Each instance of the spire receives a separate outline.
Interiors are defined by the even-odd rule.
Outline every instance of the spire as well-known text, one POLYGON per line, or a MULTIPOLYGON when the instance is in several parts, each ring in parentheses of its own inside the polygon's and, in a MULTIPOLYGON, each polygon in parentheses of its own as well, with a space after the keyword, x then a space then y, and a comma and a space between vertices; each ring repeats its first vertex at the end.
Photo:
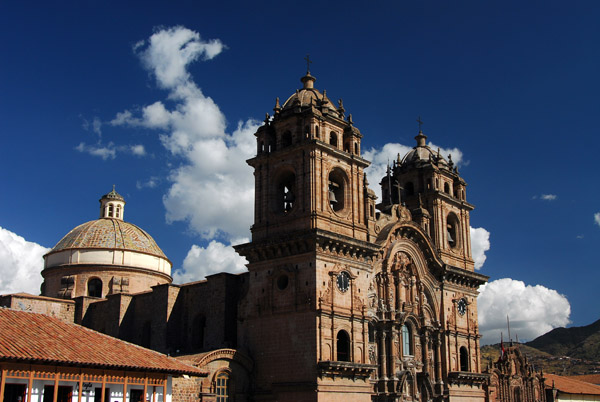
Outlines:
POLYGON ((304 86, 302 87, 305 89, 310 89, 314 88, 314 83, 317 79, 311 75, 310 72, 310 65, 312 62, 308 54, 307 55, 304 59, 306 60, 307 64, 307 68, 306 75, 301 78, 301 82, 302 82, 304 86))

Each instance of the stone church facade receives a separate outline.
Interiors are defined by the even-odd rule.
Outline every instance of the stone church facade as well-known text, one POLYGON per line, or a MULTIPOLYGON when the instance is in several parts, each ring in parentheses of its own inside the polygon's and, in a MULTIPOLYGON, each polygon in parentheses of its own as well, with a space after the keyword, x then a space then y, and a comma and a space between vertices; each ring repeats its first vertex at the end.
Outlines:
POLYGON ((316 78, 307 72, 300 88, 281 104, 278 98, 273 113, 256 132, 257 154, 247 162, 255 171, 255 208, 251 242, 234 247, 248 261, 246 274, 215 274, 203 281, 179 285, 171 284, 171 263, 145 231, 123 221, 125 200, 113 190, 101 199, 101 218, 74 229, 46 256, 42 297, 21 295, 3 296, 0 305, 12 306, 44 301, 56 304, 56 311, 70 311, 74 321, 96 330, 188 361, 211 373, 201 380, 181 379, 174 383, 173 398, 188 401, 483 401, 489 375, 481 373, 476 289, 488 279, 475 271, 471 252, 469 214, 473 207, 466 198, 466 185, 453 162, 428 147, 424 133, 417 133, 415 147, 406 155, 398 156, 379 183, 383 198, 378 201, 363 172, 370 163, 361 156, 362 135, 340 101, 336 105, 314 85, 316 78))

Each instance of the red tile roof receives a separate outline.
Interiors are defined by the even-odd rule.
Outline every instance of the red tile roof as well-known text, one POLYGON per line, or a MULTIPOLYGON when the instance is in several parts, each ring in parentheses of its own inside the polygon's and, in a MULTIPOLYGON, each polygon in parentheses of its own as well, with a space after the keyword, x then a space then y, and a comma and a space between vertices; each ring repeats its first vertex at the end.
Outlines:
POLYGON ((578 375, 568 376, 568 379, 569 378, 590 383, 597 385, 600 385, 600 374, 587 374, 585 375, 578 375))
POLYGON ((587 382, 576 380, 572 378, 560 376, 557 375, 544 373, 546 388, 555 388, 564 393, 571 394, 600 395, 600 386, 594 385, 587 382))
POLYGON ((13 310, 6 308, 0 308, 0 359, 5 360, 60 365, 70 365, 127 370, 150 371, 177 374, 206 375, 205 372, 160 353, 134 345, 75 324, 66 323, 56 318, 40 314, 13 310))

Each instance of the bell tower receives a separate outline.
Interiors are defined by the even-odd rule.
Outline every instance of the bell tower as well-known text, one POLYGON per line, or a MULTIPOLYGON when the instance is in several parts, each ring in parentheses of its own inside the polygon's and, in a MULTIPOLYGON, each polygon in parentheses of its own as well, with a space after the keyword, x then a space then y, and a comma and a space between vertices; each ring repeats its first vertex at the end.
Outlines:
POLYGON ((354 125, 351 115, 347 115, 341 99, 335 106, 324 91, 320 92, 314 85, 316 78, 308 71, 301 79, 302 87, 294 92, 282 105, 277 97, 273 116, 267 115, 263 125, 256 131, 257 155, 246 162, 255 170, 255 214, 251 242, 236 247, 237 252, 248 259, 249 276, 246 295, 239 307, 241 316, 245 317, 240 327, 238 345, 245 345, 256 363, 256 400, 317 401, 343 400, 347 392, 358 395, 356 401, 369 401, 372 389, 368 379, 376 367, 368 362, 368 320, 362 298, 367 289, 361 283, 367 280, 377 248, 371 241, 375 219, 375 195, 367 187, 364 170, 369 164, 361 155, 361 133, 354 125))
POLYGON ((383 212, 395 204, 405 205, 411 212, 415 219, 429 235, 438 249, 441 259, 447 264, 474 272, 474 264, 471 251, 469 213, 475 207, 466 201, 466 183, 461 177, 457 168, 449 155, 447 161, 440 153, 439 148, 436 153, 426 144, 427 136, 420 130, 415 138, 417 145, 401 159, 400 155, 388 170, 387 175, 381 180, 382 192, 382 201, 378 206, 383 212))

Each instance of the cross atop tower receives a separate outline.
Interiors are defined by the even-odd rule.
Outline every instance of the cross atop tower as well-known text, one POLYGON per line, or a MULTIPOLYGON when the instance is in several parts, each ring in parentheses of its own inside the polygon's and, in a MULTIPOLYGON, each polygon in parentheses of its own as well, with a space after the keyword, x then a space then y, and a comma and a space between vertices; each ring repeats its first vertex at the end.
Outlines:
POLYGON ((309 55, 308 53, 304 59, 305 61, 306 59, 307 67, 307 75, 311 74, 310 73, 310 65, 312 62, 310 59, 309 55))
POLYGON ((417 121, 419 125, 419 132, 422 132, 422 126, 423 122, 421 121, 421 117, 419 116, 417 120, 417 121))

